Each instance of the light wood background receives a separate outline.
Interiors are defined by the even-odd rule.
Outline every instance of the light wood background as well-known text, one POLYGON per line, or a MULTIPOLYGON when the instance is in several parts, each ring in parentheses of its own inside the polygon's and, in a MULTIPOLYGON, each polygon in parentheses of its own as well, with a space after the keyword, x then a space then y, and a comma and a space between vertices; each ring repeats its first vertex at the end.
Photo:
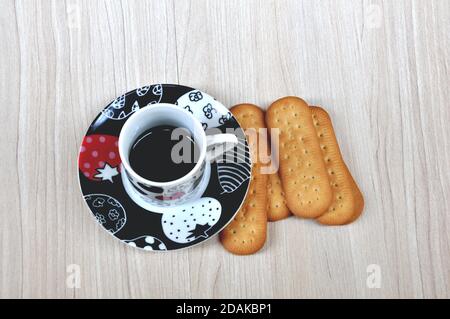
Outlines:
POLYGON ((46 297, 69 298, 102 297, 162 298, 245 297, 289 298, 294 297, 353 297, 368 298, 391 297, 450 298, 450 0, 400 1, 324 1, 174 0, 162 1, 0 0, 0 99, 1 103, 0 236, 0 297, 46 297), (78 189, 77 152, 84 133, 96 114, 113 98, 136 87, 159 82, 184 84, 205 90, 228 106, 241 102, 251 102, 266 107, 275 99, 287 95, 300 95, 311 103, 325 106, 332 116, 343 154, 366 199, 364 215, 353 225, 337 228, 327 228, 310 221, 293 218, 270 225, 267 243, 262 251, 250 257, 237 257, 226 252, 216 238, 192 249, 164 254, 144 253, 114 240, 93 221, 78 189), (381 273, 381 287, 372 289, 366 285, 371 264, 379 265, 381 273), (73 263, 80 266, 80 288, 72 289, 65 284, 73 263))

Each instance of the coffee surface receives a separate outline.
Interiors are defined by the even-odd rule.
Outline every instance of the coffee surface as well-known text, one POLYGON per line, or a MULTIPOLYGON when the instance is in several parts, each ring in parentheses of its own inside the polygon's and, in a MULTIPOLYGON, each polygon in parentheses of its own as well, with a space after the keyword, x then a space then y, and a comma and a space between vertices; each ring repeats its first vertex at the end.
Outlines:
POLYGON ((178 179, 189 173, 196 165, 199 155, 199 148, 188 130, 168 125, 162 125, 151 128, 140 135, 132 145, 129 155, 129 161, 131 166, 136 173, 145 179, 156 182, 166 182, 178 179))

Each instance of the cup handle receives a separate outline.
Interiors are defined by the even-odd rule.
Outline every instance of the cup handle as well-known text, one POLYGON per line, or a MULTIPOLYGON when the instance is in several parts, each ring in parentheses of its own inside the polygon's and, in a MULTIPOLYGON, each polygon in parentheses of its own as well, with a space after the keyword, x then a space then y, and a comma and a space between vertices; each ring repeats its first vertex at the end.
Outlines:
POLYGON ((212 162, 223 155, 226 152, 234 148, 238 143, 238 138, 233 134, 219 134, 213 135, 206 136, 207 140, 207 147, 206 156, 207 160, 212 162))

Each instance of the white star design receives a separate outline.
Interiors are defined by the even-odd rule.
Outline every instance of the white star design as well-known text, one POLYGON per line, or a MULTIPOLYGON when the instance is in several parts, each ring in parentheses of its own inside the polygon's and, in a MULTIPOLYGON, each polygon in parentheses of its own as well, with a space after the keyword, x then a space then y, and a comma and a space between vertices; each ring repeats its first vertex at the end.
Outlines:
POLYGON ((97 172, 98 170, 99 174, 97 174, 93 177, 101 179, 102 181, 109 180, 112 184, 113 182, 113 177, 119 174, 117 168, 118 167, 112 167, 107 163, 104 164, 106 165, 102 168, 97 169, 97 172))

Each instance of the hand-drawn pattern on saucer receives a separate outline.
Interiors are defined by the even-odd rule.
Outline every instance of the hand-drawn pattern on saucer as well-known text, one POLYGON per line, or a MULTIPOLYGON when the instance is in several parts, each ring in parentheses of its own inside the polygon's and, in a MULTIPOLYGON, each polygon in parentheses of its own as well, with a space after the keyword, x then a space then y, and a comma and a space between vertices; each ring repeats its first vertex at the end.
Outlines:
POLYGON ((210 104, 212 103, 209 103, 203 108, 203 112, 207 119, 212 119, 213 115, 213 113, 217 113, 217 110, 210 104))
POLYGON ((126 100, 126 96, 124 95, 117 97, 110 105, 112 108, 117 109, 122 109, 125 105, 126 100))
POLYGON ((167 249, 166 245, 159 239, 153 236, 148 235, 144 235, 134 239, 128 240, 124 240, 124 242, 133 247, 136 247, 141 248, 145 250, 152 251, 166 251, 167 249))
POLYGON ((115 120, 120 120, 127 117, 127 112, 124 111, 126 100, 126 96, 122 95, 109 104, 106 108, 102 110, 102 114, 108 118, 115 120))
POLYGON ((136 92, 138 96, 142 96, 146 95, 149 90, 150 90, 150 86, 144 86, 142 87, 137 89, 136 92))
POLYGON ((217 223, 221 215, 222 207, 219 201, 213 198, 205 197, 193 202, 174 207, 167 207, 162 217, 162 225, 164 234, 171 240, 178 243, 188 243, 196 240, 200 238, 209 238, 208 230, 217 223))
POLYGON ((121 162, 118 150, 118 137, 104 134, 94 134, 92 135, 88 135, 83 139, 78 162, 80 170, 87 179, 94 181, 108 181, 112 184, 115 176, 119 175, 121 162))
POLYGON ((232 119, 232 115, 231 112, 228 112, 226 115, 222 115, 219 119, 219 124, 222 125, 226 123, 227 122, 232 119))
POLYGON ((160 84, 158 84, 153 86, 152 91, 153 95, 159 97, 159 101, 158 102, 160 101, 163 94, 163 86, 160 84))
POLYGON ((192 115, 193 113, 193 112, 190 107, 189 105, 188 105, 184 107, 184 109, 191 113, 192 115))
POLYGON ((203 99, 203 96, 201 92, 199 91, 194 91, 189 93, 189 100, 193 102, 197 102, 203 99))
POLYGON ((238 189, 244 182, 250 178, 251 174, 251 164, 249 160, 250 154, 244 138, 238 138, 239 142, 235 149, 229 151, 225 154, 224 159, 217 160, 217 169, 219 181, 220 184, 224 193, 231 193, 238 189))
POLYGON ((226 110, 225 106, 206 93, 202 92, 198 90, 193 90, 183 95, 179 98, 175 104, 189 111, 202 123, 204 127, 210 128, 217 127, 223 124, 223 118, 221 121, 221 116, 228 116, 221 110, 226 110))
POLYGON ((114 234, 120 230, 126 224, 127 218, 125 210, 120 202, 116 199, 108 195, 104 194, 90 194, 83 197, 97 220, 105 229, 114 234))
POLYGON ((108 118, 114 120, 123 120, 127 118, 132 114, 141 108, 143 102, 147 107, 147 105, 159 103, 161 101, 163 93, 163 89, 161 84, 150 86, 145 86, 135 90, 136 94, 136 95, 128 94, 120 96, 112 102, 105 108, 102 110, 102 114, 108 118), (137 94, 138 101, 135 99, 137 94), (135 100, 131 98, 134 95, 135 100))

